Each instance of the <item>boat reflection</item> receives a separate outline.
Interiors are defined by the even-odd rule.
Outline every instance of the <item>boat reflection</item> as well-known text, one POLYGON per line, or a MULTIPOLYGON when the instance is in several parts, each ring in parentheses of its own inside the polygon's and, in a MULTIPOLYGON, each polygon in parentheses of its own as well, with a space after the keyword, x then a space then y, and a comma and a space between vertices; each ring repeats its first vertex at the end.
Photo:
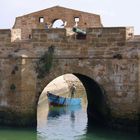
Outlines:
POLYGON ((72 119, 72 121, 75 117, 74 112, 75 114, 75 111, 81 110, 82 106, 81 108, 81 105, 74 105, 76 106, 71 106, 57 107, 50 107, 48 115, 48 120, 51 119, 56 118, 54 119, 58 118, 63 115, 67 115, 68 114, 69 116, 69 113, 72 119))

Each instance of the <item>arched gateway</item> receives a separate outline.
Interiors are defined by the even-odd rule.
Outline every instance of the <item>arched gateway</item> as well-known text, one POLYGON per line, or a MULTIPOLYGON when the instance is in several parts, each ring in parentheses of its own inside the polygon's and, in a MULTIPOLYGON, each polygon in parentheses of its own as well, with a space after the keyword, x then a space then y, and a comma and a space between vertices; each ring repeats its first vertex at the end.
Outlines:
POLYGON ((86 90, 88 102, 88 107, 87 111, 89 120, 95 120, 112 126, 117 124, 134 126, 138 127, 140 110, 140 84, 139 67, 140 63, 139 58, 140 39, 139 36, 135 36, 132 27, 102 27, 99 15, 92 14, 56 6, 51 8, 16 18, 15 24, 12 30, 0 30, 0 123, 2 124, 24 126, 36 126, 37 118, 37 105, 39 97, 42 91, 47 84, 58 76, 68 73, 73 74, 78 77, 83 84, 86 90), (52 28, 52 23, 56 19, 62 19, 65 24, 64 29, 52 28), (64 15, 59 14, 64 12, 64 15))
MULTIPOLYGON (((72 73, 73 69, 73 63, 70 67, 70 64, 69 67, 66 71, 62 71, 65 73, 61 73, 61 71, 58 71, 58 73, 52 71, 52 74, 50 75, 48 75, 41 80, 39 78, 37 85, 37 102, 38 104, 39 97, 43 90, 46 85, 50 83, 55 78, 70 72, 77 77, 82 83, 84 86, 87 94, 88 106, 87 110, 88 116, 88 117, 93 119, 93 121, 99 121, 101 123, 108 121, 110 113, 109 110, 109 103, 108 96, 105 92, 104 87, 100 84, 102 83, 98 83, 92 78, 96 78, 96 76, 90 75, 91 72, 92 74, 92 70, 90 73, 90 70, 88 68, 82 71, 81 73, 81 67, 75 67, 76 69, 74 74, 74 72, 72 73), (85 73, 88 69, 89 73, 89 75, 86 73, 85 73), (70 70, 71 68, 71 71, 68 71, 68 69, 70 70), (91 76, 93 77, 90 77, 91 76)), ((110 86, 111 83, 109 84, 109 81, 106 81, 110 86)), ((56 68, 59 69, 59 67, 56 68)), ((37 108, 36 106, 35 109, 37 108)))

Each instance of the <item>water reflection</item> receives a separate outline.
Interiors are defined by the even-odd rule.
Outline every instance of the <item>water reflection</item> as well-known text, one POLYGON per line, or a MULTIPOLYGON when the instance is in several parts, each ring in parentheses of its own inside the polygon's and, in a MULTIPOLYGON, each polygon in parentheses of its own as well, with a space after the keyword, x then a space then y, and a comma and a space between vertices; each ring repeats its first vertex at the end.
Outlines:
POLYGON ((70 117, 72 125, 70 126, 74 127, 75 119, 75 112, 73 111, 71 111, 70 117))
POLYGON ((77 105, 79 106, 73 106, 59 107, 51 107, 48 115, 48 119, 53 119, 53 117, 56 118, 61 117, 63 115, 71 114, 69 115, 72 117, 76 116, 74 114, 74 113, 79 110, 81 110, 81 105, 77 105))
POLYGON ((49 109, 45 109, 47 108, 47 105, 44 106, 46 107, 40 107, 41 110, 40 111, 42 116, 40 117, 41 119, 41 124, 38 124, 38 127, 37 132, 38 130, 37 140, 94 140, 118 140, 116 139, 123 140, 131 140, 135 138, 135 140, 139 140, 140 138, 140 136, 136 134, 130 133, 129 134, 124 132, 111 130, 107 128, 100 127, 92 123, 87 120, 87 114, 85 110, 81 106, 55 107, 50 107, 49 109), (42 120, 43 118, 44 120, 44 121, 42 120))
POLYGON ((80 105, 76 106, 60 107, 51 107, 49 110, 48 114, 47 123, 45 127, 41 127, 41 125, 38 129, 38 140, 48 140, 46 139, 52 140, 56 140, 54 139, 60 140, 58 139, 62 140, 64 139, 71 140, 75 139, 76 136, 83 135, 86 133, 87 117, 86 113, 84 114, 83 115, 83 111, 80 105))

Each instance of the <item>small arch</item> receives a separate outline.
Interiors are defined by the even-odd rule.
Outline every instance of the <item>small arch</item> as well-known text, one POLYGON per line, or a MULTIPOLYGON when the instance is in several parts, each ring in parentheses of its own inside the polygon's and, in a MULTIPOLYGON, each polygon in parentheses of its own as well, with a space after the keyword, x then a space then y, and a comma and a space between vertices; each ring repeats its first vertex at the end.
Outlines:
POLYGON ((64 28, 65 26, 65 22, 61 19, 55 19, 52 23, 52 28, 64 28))

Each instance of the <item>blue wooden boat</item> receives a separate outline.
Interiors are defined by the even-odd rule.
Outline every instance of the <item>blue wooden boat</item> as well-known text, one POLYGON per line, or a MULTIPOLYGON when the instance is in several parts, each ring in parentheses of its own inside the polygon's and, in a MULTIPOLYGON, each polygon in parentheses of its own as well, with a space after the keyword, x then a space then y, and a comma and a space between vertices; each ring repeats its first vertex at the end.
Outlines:
POLYGON ((57 106, 63 106, 76 105, 80 105, 81 103, 81 98, 67 98, 52 94, 53 93, 48 92, 47 94, 50 105, 57 106))

